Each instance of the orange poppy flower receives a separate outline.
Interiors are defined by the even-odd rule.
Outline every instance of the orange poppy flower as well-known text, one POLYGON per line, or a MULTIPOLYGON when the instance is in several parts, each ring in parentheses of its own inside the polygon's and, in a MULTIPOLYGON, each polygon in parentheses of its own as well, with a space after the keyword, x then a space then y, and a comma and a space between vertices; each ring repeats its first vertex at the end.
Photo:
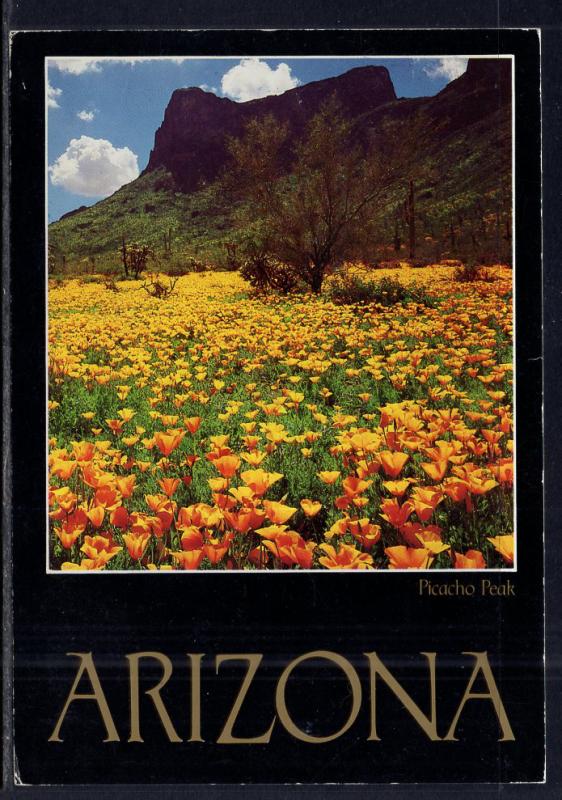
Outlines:
POLYGON ((320 511, 323 505, 319 502, 306 499, 300 501, 301 507, 306 516, 310 518, 316 516, 320 511))
POLYGON ((341 544, 338 550, 330 544, 323 543, 317 547, 327 554, 319 558, 319 563, 328 569, 341 570, 345 569, 354 570, 373 569, 373 559, 368 553, 364 553, 356 549, 353 545, 341 544))
POLYGON ((455 569, 486 569, 486 563, 482 554, 479 550, 474 550, 472 549, 463 554, 453 551, 453 561, 455 569))
POLYGON ((184 570, 196 570, 199 566, 204 556, 203 550, 195 550, 181 551, 177 552, 173 551, 169 553, 177 563, 180 568, 184 570))
POLYGON ((123 534, 123 538, 129 554, 132 559, 137 561, 141 559, 150 540, 150 534, 145 532, 140 534, 128 533, 123 534))
POLYGON ((194 526, 190 526, 182 529, 181 542, 181 546, 184 551, 201 549, 204 542, 203 536, 200 530, 194 526))
POLYGON ((98 528, 102 525, 105 515, 105 511, 104 507, 100 506, 95 506, 87 511, 86 514, 88 518, 92 524, 94 528, 98 528))
POLYGON ((94 505, 101 506, 109 511, 113 510, 121 504, 121 495, 115 490, 108 486, 102 486, 96 490, 94 497, 94 505))
POLYGON ((487 537, 488 541, 490 541, 494 548, 501 556, 507 564, 512 565, 514 560, 514 536, 511 534, 507 535, 499 535, 495 537, 487 537))
POLYGON ((260 526, 263 522, 265 518, 265 513, 251 508, 246 508, 236 512, 229 510, 223 510, 223 516, 228 525, 239 533, 247 533, 250 529, 254 529, 260 526))
POLYGON ((97 535, 93 537, 89 536, 85 536, 84 543, 80 549, 87 557, 96 561, 98 565, 105 564, 123 550, 122 547, 113 544, 111 538, 97 535))
POLYGON ((403 452, 383 451, 378 454, 380 461, 387 476, 394 479, 398 477, 404 466, 409 459, 409 455, 403 452))
POLYGON ((357 540, 362 546, 369 550, 381 539, 381 530, 380 526, 370 522, 368 518, 355 520, 349 519, 347 522, 347 529, 357 540))
POLYGON ((341 473, 338 471, 322 471, 317 473, 318 476, 323 483, 330 485, 336 482, 340 476, 341 473))
POLYGON ((77 531, 80 533, 84 532, 88 523, 88 516, 82 508, 78 508, 68 515, 62 526, 65 533, 73 533, 77 531))
POLYGON ((164 494, 158 494, 154 495, 145 495, 145 501, 151 510, 151 511, 156 512, 167 505, 169 502, 169 498, 164 494))
POLYGON ((204 527, 211 528, 217 525, 222 519, 222 512, 218 509, 203 503, 198 503, 187 507, 182 507, 179 511, 176 526, 179 530, 190 525, 194 525, 197 527, 204 527))
POLYGON ((179 486, 180 480, 171 478, 164 478, 160 480, 159 479, 158 483, 162 490, 166 495, 166 496, 171 498, 179 486))
POLYGON ((372 480, 363 480, 354 475, 350 475, 343 480, 342 485, 346 496, 351 499, 361 494, 369 488, 372 484, 372 480))
POLYGON ((119 506, 111 512, 110 517, 110 523, 116 527, 123 529, 127 529, 129 525, 129 515, 126 508, 123 506, 119 506))
POLYGON ((153 530, 155 534, 159 536, 169 530, 174 520, 174 507, 169 506, 165 508, 163 507, 156 512, 156 516, 158 520, 158 524, 153 524, 153 530))
POLYGON ((488 475, 486 475, 484 471, 478 471, 478 474, 473 473, 468 475, 467 479, 469 486, 469 491, 475 495, 482 495, 499 485, 498 482, 488 475))
POLYGON ((241 458, 247 463, 251 466, 258 467, 263 461, 267 455, 265 452, 254 450, 246 453, 241 453, 241 458))
POLYGON ((123 498, 127 499, 132 496, 133 491, 135 487, 136 479, 136 475, 131 475, 123 477, 116 479, 116 485, 123 498))
POLYGON ((295 513, 297 509, 278 502, 265 500, 263 505, 265 510, 266 515, 271 522, 275 524, 283 524, 295 513))
POLYGON ((381 506, 382 512, 380 516, 396 528, 401 528, 407 521, 414 509, 413 504, 409 501, 405 501, 401 506, 397 499, 393 498, 394 499, 386 499, 382 501, 381 506))
POLYGON ((431 525, 422 528, 416 535, 416 537, 423 548, 429 551, 434 555, 450 550, 450 545, 442 541, 441 536, 441 529, 437 526, 431 525))
POLYGON ((422 462, 421 466, 428 476, 433 480, 437 482, 442 480, 446 473, 448 465, 447 458, 430 462, 422 462))
POLYGON ((66 482, 73 474, 77 466, 77 462, 73 460, 64 459, 54 459, 50 472, 66 482))
POLYGON ((95 452, 95 447, 93 443, 84 441, 72 443, 73 452, 75 457, 78 462, 88 462, 92 460, 95 452))
POLYGON ((184 424, 187 429, 191 434, 195 434, 199 428, 201 424, 202 418, 196 416, 194 417, 190 417, 183 420, 184 424))
POLYGON ((443 500, 444 496, 442 491, 433 487, 416 487, 412 493, 411 500, 413 503, 415 511, 420 521, 424 523, 428 521, 434 512, 438 504, 443 500))
POLYGON ((390 561, 388 569, 404 569, 408 570, 417 569, 428 569, 433 561, 433 556, 426 548, 413 548, 400 545, 391 547, 385 548, 385 552, 390 561))
POLYGON ((81 560, 80 564, 73 562, 63 562, 61 566, 61 571, 99 571, 105 567, 105 562, 99 562, 95 559, 90 559, 86 558, 81 560))
POLYGON ((167 458, 181 443, 185 434, 185 431, 179 431, 174 433, 168 433, 156 432, 153 438, 156 445, 162 454, 167 458))
POLYGON ((70 512, 75 508, 77 500, 77 496, 66 486, 59 489, 52 490, 49 495, 50 499, 50 504, 57 503, 62 511, 66 513, 70 512))
POLYGON ((299 537, 300 541, 289 543, 291 544, 280 544, 279 542, 265 541, 264 546, 268 548, 284 565, 289 566, 297 565, 304 569, 310 569, 316 544, 313 542, 305 542, 299 537))
POLYGON ((214 566, 221 561, 227 553, 234 534, 228 533, 223 537, 222 541, 216 538, 208 538, 203 548, 203 553, 214 566))
POLYGON ((383 485, 393 496, 398 497, 402 497, 409 487, 410 485, 410 480, 406 479, 395 481, 384 481, 383 485))
POLYGON ((55 528, 55 534, 59 539, 62 545, 66 549, 71 549, 76 541, 81 535, 82 531, 78 529, 75 529, 71 531, 65 530, 64 525, 62 529, 55 528))
POLYGON ((257 496, 261 497, 271 486, 282 478, 284 474, 272 472, 267 472, 262 469, 257 469, 255 470, 249 470, 241 473, 241 477, 244 482, 253 492, 257 496))
POLYGON ((239 457, 234 455, 225 455, 213 461, 214 465, 223 478, 232 478, 240 467, 241 461, 239 457))

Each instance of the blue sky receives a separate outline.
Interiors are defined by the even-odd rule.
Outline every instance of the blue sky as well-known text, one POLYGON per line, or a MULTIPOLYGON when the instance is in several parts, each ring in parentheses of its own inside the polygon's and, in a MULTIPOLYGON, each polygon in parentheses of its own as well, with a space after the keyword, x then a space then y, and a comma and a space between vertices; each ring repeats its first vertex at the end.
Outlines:
POLYGON ((312 81, 341 74, 357 66, 378 65, 387 66, 398 97, 432 96, 466 69, 466 59, 458 57, 426 58, 228 58, 179 58, 131 60, 80 58, 49 59, 47 95, 48 117, 48 217, 50 221, 81 205, 92 205, 135 177, 146 166, 156 130, 162 122, 164 111, 175 88, 197 86, 237 101, 243 101, 281 92, 312 81))

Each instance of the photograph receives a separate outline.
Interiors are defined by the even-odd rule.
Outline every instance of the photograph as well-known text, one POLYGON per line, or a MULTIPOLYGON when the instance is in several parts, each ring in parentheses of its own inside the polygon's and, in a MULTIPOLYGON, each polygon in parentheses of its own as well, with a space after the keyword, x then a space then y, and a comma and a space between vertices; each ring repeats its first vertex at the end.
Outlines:
POLYGON ((514 465, 514 119, 512 54, 446 55, 438 56, 45 57, 47 294, 48 470, 47 571, 52 572, 275 572, 516 570, 514 465))

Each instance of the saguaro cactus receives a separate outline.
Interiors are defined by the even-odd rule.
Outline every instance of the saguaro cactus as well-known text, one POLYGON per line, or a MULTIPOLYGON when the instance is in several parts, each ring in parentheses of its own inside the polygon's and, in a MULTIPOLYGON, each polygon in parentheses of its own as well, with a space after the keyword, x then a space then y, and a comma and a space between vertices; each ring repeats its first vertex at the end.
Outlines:
POLYGON ((404 213, 406 224, 408 225, 409 241, 409 258, 411 259, 415 258, 416 246, 416 231, 415 208, 415 201, 414 184, 413 180, 410 180, 407 198, 404 204, 404 213))

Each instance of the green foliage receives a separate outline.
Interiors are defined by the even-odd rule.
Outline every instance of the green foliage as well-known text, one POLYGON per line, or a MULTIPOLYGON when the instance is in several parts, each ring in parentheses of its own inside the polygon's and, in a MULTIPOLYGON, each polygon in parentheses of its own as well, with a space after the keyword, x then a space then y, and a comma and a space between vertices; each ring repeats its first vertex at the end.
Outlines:
POLYGON ((123 238, 128 242, 141 242, 149 247, 161 263, 162 271, 182 269, 187 262, 189 268, 191 259, 206 265, 218 265, 224 256, 224 240, 237 241, 232 234, 231 218, 235 211, 233 204, 227 201, 218 185, 205 187, 190 195, 182 194, 175 189, 171 175, 160 169, 141 177, 121 188, 113 195, 78 213, 49 225, 49 244, 52 252, 50 274, 101 274, 122 271, 121 251, 123 238), (91 257, 96 258, 93 267, 91 257))
POLYGON ((377 282, 366 281, 356 275, 345 274, 336 276, 330 284, 328 296, 331 301, 338 305, 348 305, 357 304, 362 305, 374 303, 387 307, 397 304, 402 304, 414 302, 429 307, 434 307, 436 303, 435 298, 431 297, 423 288, 415 285, 406 286, 391 278, 384 278, 377 282))

